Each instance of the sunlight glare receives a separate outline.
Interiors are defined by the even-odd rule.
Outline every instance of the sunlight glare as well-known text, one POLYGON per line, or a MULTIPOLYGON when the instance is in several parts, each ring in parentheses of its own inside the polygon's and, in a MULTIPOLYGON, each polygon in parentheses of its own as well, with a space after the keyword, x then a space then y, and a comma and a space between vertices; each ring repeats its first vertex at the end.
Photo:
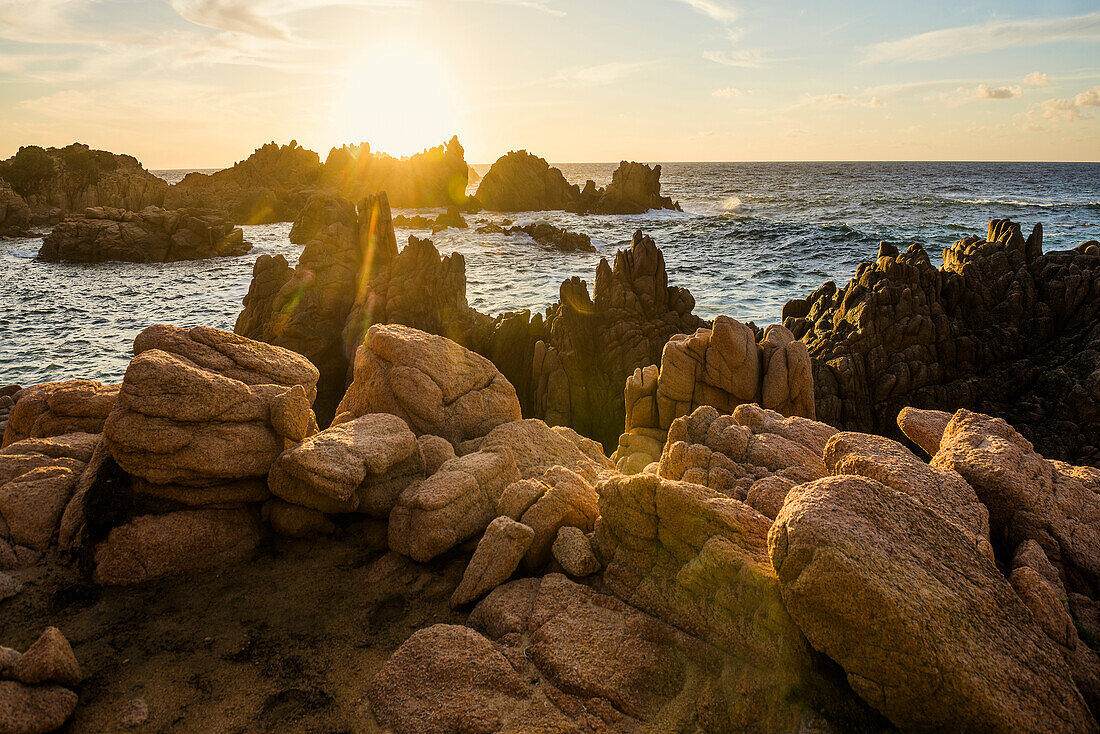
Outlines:
POLYGON ((371 150, 397 156, 409 155, 444 142, 458 132, 455 125, 455 90, 435 55, 415 44, 394 42, 374 47, 348 64, 346 82, 339 91, 342 97, 336 101, 337 117, 336 144, 370 142, 371 150))

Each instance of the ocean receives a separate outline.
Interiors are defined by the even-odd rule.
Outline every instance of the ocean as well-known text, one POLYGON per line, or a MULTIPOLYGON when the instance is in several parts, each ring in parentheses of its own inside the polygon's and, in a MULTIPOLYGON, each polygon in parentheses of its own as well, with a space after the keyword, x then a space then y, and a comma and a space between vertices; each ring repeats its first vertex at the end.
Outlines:
MULTIPOLYGON (((660 211, 628 216, 582 216, 559 212, 467 215, 470 228, 436 233, 397 229, 400 246, 410 234, 431 238, 442 253, 461 252, 466 260, 469 305, 490 314, 525 308, 540 312, 556 300, 561 281, 577 274, 592 285, 597 262, 627 245, 635 229, 648 233, 663 250, 671 284, 687 287, 696 299, 696 313, 708 318, 722 314, 763 325, 777 321, 785 301, 805 295, 829 279, 846 283, 861 262, 875 258, 880 240, 903 246, 919 241, 938 265, 944 248, 969 234, 984 234, 989 219, 1009 217, 1024 224, 1025 235, 1036 221, 1044 225, 1044 250, 1066 249, 1100 236, 1100 163, 909 163, 905 162, 791 163, 664 163, 661 192, 679 201, 684 213, 660 211), (591 235, 597 253, 562 253, 537 245, 525 237, 476 233, 482 220, 500 222, 506 218, 520 224, 542 220, 591 235)), ((35 262, 40 238, 0 239, 0 385, 85 377, 110 382, 120 381, 131 355, 132 338, 149 324, 204 325, 231 330, 250 282, 252 266, 259 253, 282 253, 294 264, 302 248, 289 242, 290 223, 244 227, 245 238, 255 246, 247 256, 177 263, 72 265, 35 262)), ((617 164, 557 164, 572 182, 606 184, 617 164)), ((187 171, 153 171, 169 181, 179 180, 187 171)), ((473 166, 483 175, 489 165, 473 166)))

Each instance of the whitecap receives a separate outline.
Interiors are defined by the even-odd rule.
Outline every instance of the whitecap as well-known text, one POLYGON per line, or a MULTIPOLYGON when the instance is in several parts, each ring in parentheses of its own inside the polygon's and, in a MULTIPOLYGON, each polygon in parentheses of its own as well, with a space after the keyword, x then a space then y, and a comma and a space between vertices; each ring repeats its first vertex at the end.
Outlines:
POLYGON ((752 209, 742 201, 740 197, 736 196, 731 196, 724 200, 721 205, 721 209, 727 213, 736 214, 748 214, 752 209))

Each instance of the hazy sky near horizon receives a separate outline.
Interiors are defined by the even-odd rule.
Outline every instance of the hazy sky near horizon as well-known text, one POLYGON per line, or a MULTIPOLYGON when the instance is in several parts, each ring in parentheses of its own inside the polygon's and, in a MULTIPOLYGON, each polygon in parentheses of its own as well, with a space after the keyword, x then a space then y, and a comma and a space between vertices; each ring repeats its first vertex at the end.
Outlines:
POLYGON ((471 162, 491 162, 510 149, 525 148, 552 161, 829 160, 1100 160, 1100 11, 1095 2, 803 2, 732 0, 0 0, 0 159, 25 144, 62 145, 75 141, 136 156, 149 168, 222 167, 242 159, 263 142, 296 140, 324 155, 332 145, 366 140, 379 150, 405 155, 458 134, 471 162))

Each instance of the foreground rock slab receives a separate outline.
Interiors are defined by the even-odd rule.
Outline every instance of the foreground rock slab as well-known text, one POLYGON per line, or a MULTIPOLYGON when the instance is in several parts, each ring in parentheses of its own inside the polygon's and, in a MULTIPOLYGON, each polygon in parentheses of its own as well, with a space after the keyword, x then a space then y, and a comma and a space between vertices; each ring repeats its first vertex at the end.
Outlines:
POLYGON ((1098 730, 1062 657, 990 559, 978 552, 968 537, 930 508, 876 481, 862 477, 836 476, 801 485, 791 491, 768 536, 768 550, 780 582, 784 605, 814 647, 840 663, 853 689, 900 728, 918 731, 955 730, 1019 732, 1092 732, 1098 730))

